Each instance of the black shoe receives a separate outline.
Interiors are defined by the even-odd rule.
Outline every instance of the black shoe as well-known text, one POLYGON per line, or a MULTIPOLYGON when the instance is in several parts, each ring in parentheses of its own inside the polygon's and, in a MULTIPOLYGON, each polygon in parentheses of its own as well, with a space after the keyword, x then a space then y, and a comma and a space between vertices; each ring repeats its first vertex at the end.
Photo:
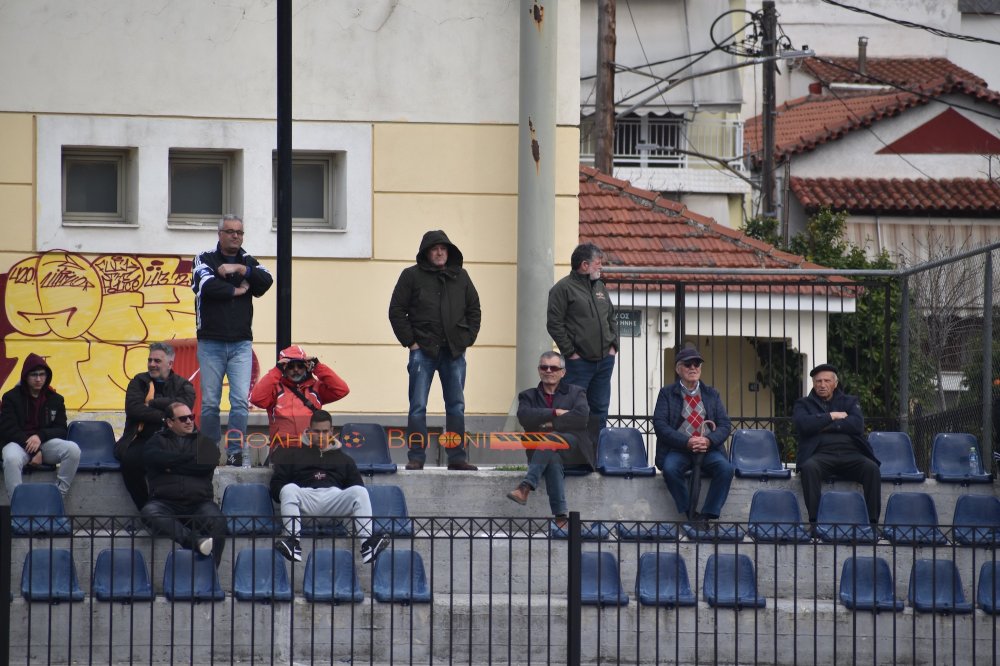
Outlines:
POLYGON ((289 561, 302 562, 302 551, 298 539, 291 537, 290 538, 279 540, 275 542, 274 549, 289 561))
POLYGON ((367 564, 375 561, 378 556, 389 544, 389 537, 383 534, 372 535, 363 542, 360 548, 362 562, 367 564))
POLYGON ((447 467, 448 470, 457 471, 477 471, 478 467, 466 461, 460 461, 462 462, 449 463, 447 467))
POLYGON ((410 460, 405 467, 406 470, 421 470, 424 468, 424 464, 422 461, 414 460, 410 460))
POLYGON ((227 456, 227 465, 235 467, 242 467, 243 456, 242 452, 238 452, 227 456))

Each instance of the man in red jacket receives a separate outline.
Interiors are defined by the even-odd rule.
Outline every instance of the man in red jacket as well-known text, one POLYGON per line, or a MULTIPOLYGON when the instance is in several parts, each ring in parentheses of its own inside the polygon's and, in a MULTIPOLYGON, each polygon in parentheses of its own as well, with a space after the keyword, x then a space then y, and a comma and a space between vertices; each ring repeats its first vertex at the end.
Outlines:
POLYGON ((293 345, 280 352, 277 364, 257 382, 250 396, 250 403, 267 411, 270 425, 270 448, 297 446, 299 435, 308 429, 312 415, 324 405, 341 399, 349 393, 348 385, 328 366, 318 361, 317 357, 309 356, 301 346, 293 345))

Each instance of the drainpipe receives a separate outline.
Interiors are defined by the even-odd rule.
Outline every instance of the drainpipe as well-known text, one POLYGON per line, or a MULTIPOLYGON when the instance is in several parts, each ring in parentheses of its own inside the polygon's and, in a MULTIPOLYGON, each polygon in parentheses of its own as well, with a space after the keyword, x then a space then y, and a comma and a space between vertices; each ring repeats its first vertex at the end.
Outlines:
POLYGON ((868 39, 865 35, 858 38, 858 70, 861 76, 867 76, 867 55, 866 55, 868 39))
POLYGON ((546 328, 547 293, 553 284, 554 263, 557 55, 557 2, 521 0, 519 83, 517 270, 516 330, 516 389, 520 390, 538 384, 536 365, 541 352, 553 349, 546 328))

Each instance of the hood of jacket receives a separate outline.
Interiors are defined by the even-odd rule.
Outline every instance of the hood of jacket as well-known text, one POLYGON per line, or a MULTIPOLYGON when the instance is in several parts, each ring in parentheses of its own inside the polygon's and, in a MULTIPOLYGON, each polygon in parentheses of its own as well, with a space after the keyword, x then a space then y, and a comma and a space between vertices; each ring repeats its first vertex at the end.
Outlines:
POLYGON ((448 247, 448 259, 444 270, 450 274, 456 274, 462 268, 464 260, 462 252, 449 239, 443 230, 433 230, 425 233, 422 238, 416 258, 416 262, 422 269, 432 271, 438 270, 427 257, 427 250, 434 245, 443 244, 448 247))
POLYGON ((49 388, 52 378, 52 370, 47 364, 44 357, 31 352, 26 358, 22 368, 21 377, 21 383, 22 387, 27 388, 27 375, 31 372, 39 368, 43 368, 46 373, 46 380, 42 390, 49 388))

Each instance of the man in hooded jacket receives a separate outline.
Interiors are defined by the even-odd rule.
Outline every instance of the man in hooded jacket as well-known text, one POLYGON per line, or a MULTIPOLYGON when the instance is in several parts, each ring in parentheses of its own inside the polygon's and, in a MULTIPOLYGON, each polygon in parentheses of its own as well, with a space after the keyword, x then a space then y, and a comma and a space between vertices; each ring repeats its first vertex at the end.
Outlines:
POLYGON ((41 356, 32 353, 27 356, 23 364, 20 383, 3 395, 0 410, 0 441, 6 442, 2 450, 5 486, 9 496, 13 496, 14 489, 22 482, 22 469, 29 463, 58 465, 56 487, 64 497, 68 492, 80 462, 80 450, 78 444, 65 439, 67 432, 67 420, 64 398, 51 388, 52 370, 41 356))
POLYGON ((416 259, 416 264, 403 270, 392 293, 388 314, 395 335, 401 344, 409 349, 409 410, 407 426, 407 440, 409 447, 407 470, 420 470, 425 464, 427 443, 426 406, 434 371, 438 373, 442 386, 446 415, 446 445, 449 470, 477 470, 475 466, 468 463, 465 443, 464 388, 466 373, 465 350, 475 342, 481 324, 481 312, 478 294, 463 264, 463 255, 442 230, 424 233, 416 259))

